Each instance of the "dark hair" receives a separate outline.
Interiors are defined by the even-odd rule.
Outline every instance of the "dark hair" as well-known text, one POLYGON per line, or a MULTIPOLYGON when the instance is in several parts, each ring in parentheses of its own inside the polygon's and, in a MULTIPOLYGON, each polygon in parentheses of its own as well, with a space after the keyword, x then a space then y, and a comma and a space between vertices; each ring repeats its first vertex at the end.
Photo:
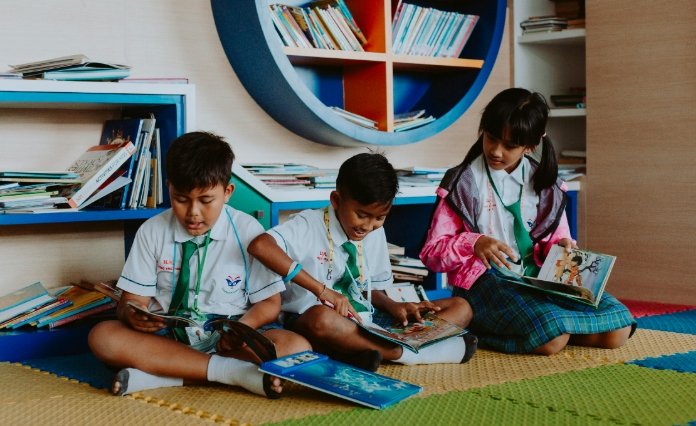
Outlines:
POLYGON ((583 257, 579 255, 575 255, 571 260, 571 261, 575 262, 579 265, 580 264, 582 264, 583 258, 583 257))
POLYGON ((177 190, 187 192, 197 188, 210 188, 220 184, 224 186, 229 184, 232 173, 232 165, 235 157, 230 145, 221 137, 209 132, 189 132, 175 139, 168 150, 166 158, 166 167, 167 179, 177 190))
POLYGON ((537 193, 544 189, 552 186, 556 181, 558 174, 558 168, 555 151, 551 142, 545 131, 549 110, 547 103, 542 95, 522 88, 511 88, 502 91, 493 98, 485 108, 480 121, 478 138, 467 154, 462 164, 467 166, 483 153, 483 133, 486 132, 497 138, 502 138, 508 128, 509 130, 510 142, 517 146, 534 149, 541 143, 542 149, 540 161, 536 171, 533 176, 534 188, 537 193))
POLYGON ((336 181, 336 186, 339 193, 358 202, 363 205, 369 205, 375 203, 391 203, 395 197, 398 190, 398 178, 395 170, 384 155, 379 153, 360 153, 346 160, 340 167, 336 181))

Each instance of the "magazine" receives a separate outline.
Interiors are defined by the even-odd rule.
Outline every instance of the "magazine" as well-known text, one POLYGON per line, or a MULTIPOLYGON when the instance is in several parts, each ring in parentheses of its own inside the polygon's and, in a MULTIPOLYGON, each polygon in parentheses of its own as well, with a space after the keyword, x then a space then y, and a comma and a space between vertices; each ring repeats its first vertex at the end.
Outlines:
POLYGON ((357 368, 331 359, 325 355, 310 351, 306 351, 262 363, 259 370, 287 380, 301 384, 316 390, 376 409, 382 409, 395 404, 421 391, 421 387, 413 384, 357 368))
POLYGON ((373 315, 372 322, 357 323, 360 328, 374 335, 398 344, 418 354, 419 349, 446 339, 467 334, 468 330, 464 329, 437 316, 435 313, 429 312, 422 316, 424 322, 409 322, 405 327, 403 324, 396 322, 392 316, 384 312, 376 311, 373 315))
POLYGON ((616 258, 615 256, 577 249, 573 249, 569 252, 559 245, 554 245, 549 252, 545 261, 537 277, 524 276, 516 273, 506 268, 501 268, 492 263, 493 271, 505 280, 511 282, 548 293, 564 297, 596 307, 599 305, 603 293, 616 258))

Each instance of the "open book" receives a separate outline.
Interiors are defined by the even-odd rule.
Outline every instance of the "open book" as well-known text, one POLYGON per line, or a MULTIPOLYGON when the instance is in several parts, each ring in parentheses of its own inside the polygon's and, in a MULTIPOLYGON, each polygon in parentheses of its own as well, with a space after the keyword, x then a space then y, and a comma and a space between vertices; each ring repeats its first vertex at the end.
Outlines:
POLYGON ((587 250, 573 249, 569 252, 559 245, 553 245, 537 277, 524 276, 516 273, 506 268, 501 268, 492 263, 493 269, 504 280, 549 293, 557 295, 597 307, 599 304, 616 257, 611 255, 592 252, 587 250))
POLYGON ((164 322, 166 327, 171 328, 199 327, 198 323, 190 318, 179 316, 152 312, 129 300, 126 304, 137 311, 137 312, 146 316, 152 320, 160 320, 164 322))
POLYGON ((358 368, 333 360, 322 354, 310 351, 306 351, 263 363, 259 370, 300 384, 316 390, 376 409, 383 409, 420 392, 422 387, 358 368))
POLYGON ((383 338, 400 345, 416 353, 421 348, 449 338, 466 334, 469 331, 439 317, 434 313, 429 313, 423 314, 423 323, 413 322, 409 322, 406 326, 396 322, 392 316, 385 312, 377 311, 373 314, 372 322, 357 323, 359 327, 373 335, 383 338))

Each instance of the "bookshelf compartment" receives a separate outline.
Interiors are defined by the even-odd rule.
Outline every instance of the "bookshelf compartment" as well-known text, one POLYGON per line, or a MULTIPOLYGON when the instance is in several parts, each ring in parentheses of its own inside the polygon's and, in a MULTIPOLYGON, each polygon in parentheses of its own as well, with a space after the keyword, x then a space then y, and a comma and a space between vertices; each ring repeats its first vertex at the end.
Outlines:
MULTIPOLYGON (((97 144, 104 119, 147 113, 154 113, 160 133, 162 151, 166 152, 172 140, 187 131, 195 122, 194 105, 195 90, 193 86, 180 84, 170 85, 127 84, 123 83, 61 82, 37 80, 22 80, 20 81, 0 81, 0 110, 13 111, 13 115, 24 112, 30 114, 34 110, 66 110, 76 117, 83 117, 87 120, 99 120, 94 123, 82 123, 95 129, 93 139, 77 142, 85 147, 97 144)), ((168 194, 165 190, 163 206, 156 208, 146 208, 123 210, 86 210, 75 212, 64 212, 33 214, 0 214, 0 226, 80 222, 131 221, 139 223, 163 211, 169 204, 168 194)), ((45 150, 49 145, 42 141, 35 144, 45 150)), ((51 153, 38 151, 37 156, 50 156, 51 153)), ((2 122, 4 130, 8 128, 11 123, 2 122)), ((56 121, 50 125, 61 126, 60 122, 56 121)), ((3 167, 8 168, 8 164, 4 162, 3 167)), ((79 118, 75 118, 75 122, 81 122, 79 118)), ((126 240, 133 236, 125 235, 126 240)))
POLYGON ((308 5, 307 1, 261 1, 232 3, 221 0, 210 0, 221 43, 236 74, 249 93, 268 114, 291 131, 316 142, 338 146, 361 146, 365 144, 398 145, 416 142, 436 134, 451 124, 467 110, 481 90, 495 62, 504 29, 506 2, 478 0, 461 3, 438 0, 414 0, 416 5, 481 16, 459 58, 438 58, 391 54, 391 21, 398 4, 396 0, 369 1, 359 0, 346 0, 346 4, 367 39, 363 52, 285 47, 277 33, 268 10, 269 4, 282 3, 294 6, 308 5), (401 132, 394 132, 393 113, 405 112, 404 100, 416 97, 426 111, 437 111, 436 120, 424 126, 401 132), (362 127, 328 112, 326 106, 341 106, 345 109, 379 122, 377 130, 362 127), (413 85, 405 74, 413 70, 422 74, 413 85), (340 71, 326 72, 326 66, 344 69, 340 71))

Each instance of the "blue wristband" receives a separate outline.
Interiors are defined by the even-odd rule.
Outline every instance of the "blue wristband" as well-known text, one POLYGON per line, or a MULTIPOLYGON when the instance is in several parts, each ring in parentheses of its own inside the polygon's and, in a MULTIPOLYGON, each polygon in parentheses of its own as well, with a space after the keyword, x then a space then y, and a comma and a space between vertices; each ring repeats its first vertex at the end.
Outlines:
POLYGON ((297 264, 294 269, 290 272, 289 272, 287 276, 283 278, 283 282, 287 283, 291 281, 302 269, 302 265, 298 263, 297 264))

